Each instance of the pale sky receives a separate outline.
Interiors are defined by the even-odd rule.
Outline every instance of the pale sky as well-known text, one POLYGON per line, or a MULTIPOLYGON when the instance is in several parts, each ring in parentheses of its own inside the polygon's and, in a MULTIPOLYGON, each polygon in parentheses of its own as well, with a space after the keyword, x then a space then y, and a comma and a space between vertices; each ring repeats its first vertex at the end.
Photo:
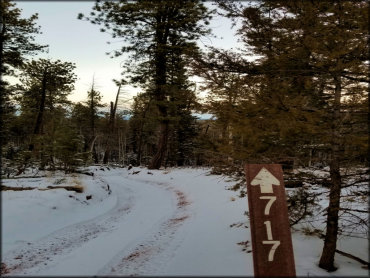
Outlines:
MULTIPOLYGON (((101 33, 98 26, 82 20, 77 19, 78 12, 88 15, 95 1, 16 1, 16 6, 22 10, 22 17, 28 17, 35 13, 39 13, 39 18, 37 22, 41 27, 41 34, 36 37, 36 41, 41 44, 49 44, 49 52, 40 54, 35 57, 50 58, 54 60, 58 59, 68 62, 74 62, 76 66, 75 74, 76 72, 78 79, 75 85, 75 91, 70 95, 70 100, 75 101, 84 101, 87 96, 87 92, 91 86, 94 75, 95 77, 95 88, 100 91, 103 97, 103 102, 108 103, 114 101, 117 90, 117 88, 112 79, 120 79, 120 75, 122 70, 120 66, 128 56, 122 56, 112 59, 104 53, 121 46, 118 42, 108 45, 106 41, 113 41, 108 33, 101 33)), ((199 42, 200 47, 206 44, 228 49, 240 46, 235 35, 235 28, 231 30, 231 25, 228 19, 217 17, 212 21, 210 26, 215 35, 223 38, 202 38, 199 42)), ((121 92, 124 96, 120 106, 129 106, 124 104, 124 99, 130 99, 140 90, 126 85, 121 92)), ((212 7, 211 2, 206 3, 206 5, 212 7)))

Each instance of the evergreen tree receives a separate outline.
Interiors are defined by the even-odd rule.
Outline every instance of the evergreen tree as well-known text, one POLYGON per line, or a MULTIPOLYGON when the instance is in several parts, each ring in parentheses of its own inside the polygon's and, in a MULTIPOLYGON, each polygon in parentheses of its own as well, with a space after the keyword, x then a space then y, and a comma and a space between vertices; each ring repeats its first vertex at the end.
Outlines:
POLYGON ((152 151, 155 147, 156 131, 156 127, 158 123, 158 112, 153 104, 153 102, 150 98, 149 94, 145 93, 141 93, 134 97, 134 102, 132 106, 131 111, 132 116, 129 121, 130 131, 130 137, 129 141, 132 149, 133 155, 130 160, 131 164, 139 166, 139 165, 148 163, 148 153, 152 154, 152 151))
MULTIPOLYGON (((64 106, 70 102, 67 99, 68 94, 74 89, 74 83, 76 78, 73 72, 75 65, 71 63, 58 60, 54 61, 46 59, 28 61, 23 67, 23 75, 21 79, 22 85, 18 92, 18 98, 20 105, 21 113, 20 117, 29 122, 29 126, 32 127, 29 131, 30 139, 28 150, 41 157, 45 156, 45 148, 49 148, 54 136, 55 131, 60 121, 60 117, 64 117, 66 110, 64 106)), ((41 158, 42 166, 46 163, 41 158)), ((52 151, 49 149, 50 156, 53 156, 52 151)))
POLYGON ((14 70, 20 67, 25 61, 27 56, 31 55, 44 50, 45 46, 40 45, 35 42, 35 35, 40 33, 40 28, 36 25, 37 15, 36 13, 29 18, 21 18, 21 10, 17 8, 14 2, 7 0, 0 1, 0 74, 1 78, 0 83, 0 99, 1 113, 0 122, 1 128, 0 141, 2 148, 8 142, 11 136, 12 123, 15 121, 15 108, 14 101, 12 101, 13 88, 3 79, 6 76, 15 74, 14 70))
POLYGON ((175 33, 170 37, 170 41, 172 49, 169 60, 168 67, 168 111, 170 128, 169 129, 169 149, 166 164, 182 166, 187 163, 188 165, 192 159, 192 154, 194 146, 194 141, 197 135, 196 120, 192 113, 199 105, 195 93, 195 84, 189 81, 188 77, 187 66, 191 63, 191 59, 188 58, 191 54, 186 55, 188 51, 193 51, 192 47, 188 48, 178 47, 181 42, 175 33))
POLYGON ((58 160, 65 172, 69 172, 73 170, 78 166, 82 165, 87 159, 86 154, 83 149, 84 143, 83 136, 79 134, 77 129, 73 125, 71 119, 65 117, 60 118, 60 123, 57 127, 55 131, 55 139, 53 142, 53 153, 56 159, 58 160))
POLYGON ((87 143, 88 149, 88 150, 92 155, 95 163, 99 163, 99 157, 96 148, 96 141, 98 137, 96 130, 97 130, 96 124, 99 119, 98 113, 99 113, 98 109, 104 106, 101 102, 101 97, 102 99, 100 92, 95 89, 95 82, 93 77, 91 88, 87 93, 88 100, 85 102, 87 107, 88 107, 88 113, 87 118, 89 122, 88 127, 89 125, 89 135, 87 143))
MULTIPOLYGON (((168 99, 169 95, 168 80, 168 65, 171 53, 174 49, 196 49, 195 42, 200 36, 209 33, 202 22, 208 25, 209 14, 204 6, 199 1, 153 1, 143 0, 132 2, 128 1, 112 2, 97 2, 89 19, 92 23, 104 25, 101 31, 108 29, 112 31, 112 36, 122 38, 127 44, 119 50, 115 51, 114 55, 118 56, 126 52, 133 52, 130 61, 140 61, 135 66, 131 65, 132 80, 147 88, 151 87, 150 97, 155 103, 160 115, 160 130, 157 151, 148 168, 160 168, 164 159, 168 141, 169 130, 168 99), (171 38, 176 38, 176 46, 171 45, 171 38)), ((78 16, 83 19, 83 14, 78 16)))
POLYGON ((325 242, 319 266, 330 271, 335 270, 334 261, 339 221, 340 197, 342 182, 340 167, 349 166, 359 157, 359 150, 365 150, 364 132, 356 128, 357 133, 349 135, 349 122, 368 130, 364 122, 359 116, 368 114, 365 83, 369 83, 368 75, 369 51, 367 42, 368 30, 368 3, 364 1, 336 1, 332 2, 320 1, 264 1, 241 7, 234 3, 219 2, 229 16, 242 18, 242 27, 238 30, 246 47, 246 54, 256 54, 260 57, 256 62, 249 62, 241 57, 222 51, 214 51, 208 60, 203 59, 198 63, 221 70, 243 74, 250 80, 255 80, 253 88, 257 88, 255 95, 255 101, 259 123, 265 131, 263 139, 278 151, 281 147, 295 145, 297 150, 309 145, 322 145, 328 159, 323 162, 329 164, 331 182, 325 242), (353 101, 354 106, 347 105, 353 101))
MULTIPOLYGON (((73 104, 72 108, 71 117, 71 124, 78 134, 78 136, 83 138, 83 153, 87 155, 87 154, 91 154, 90 153, 89 143, 91 139, 90 114, 89 107, 86 103, 85 103, 80 102, 73 104)), ((88 161, 88 158, 84 159, 88 161)))
POLYGON ((208 92, 204 106, 205 111, 212 114, 215 118, 211 129, 219 130, 219 135, 214 142, 217 146, 217 152, 227 158, 221 163, 229 163, 235 159, 241 161, 247 150, 241 151, 242 143, 236 139, 241 136, 242 127, 245 128, 248 123, 243 116, 249 108, 246 108, 246 105, 252 106, 247 102, 251 102, 250 95, 244 78, 238 74, 220 71, 212 69, 200 67, 196 64, 193 64, 195 73, 204 79, 204 85, 200 88, 208 92), (243 114, 244 109, 245 113, 243 114))
POLYGON ((111 151, 114 144, 118 138, 114 135, 118 135, 117 129, 116 126, 117 118, 116 120, 117 113, 117 109, 119 98, 120 98, 121 88, 125 83, 125 81, 124 80, 118 81, 114 80, 114 81, 118 87, 115 100, 114 102, 110 102, 110 109, 106 134, 107 132, 108 136, 106 136, 106 143, 103 161, 104 165, 105 163, 106 165, 111 158, 111 151))
POLYGON ((0 43, 0 60, 1 74, 11 74, 11 68, 19 68, 24 62, 25 56, 34 54, 43 50, 46 46, 39 45, 35 41, 34 36, 40 33, 40 28, 36 26, 37 14, 32 15, 30 18, 26 19, 21 18, 21 10, 15 7, 15 3, 8 0, 3 0, 0 4, 0 15, 1 24, 0 43))

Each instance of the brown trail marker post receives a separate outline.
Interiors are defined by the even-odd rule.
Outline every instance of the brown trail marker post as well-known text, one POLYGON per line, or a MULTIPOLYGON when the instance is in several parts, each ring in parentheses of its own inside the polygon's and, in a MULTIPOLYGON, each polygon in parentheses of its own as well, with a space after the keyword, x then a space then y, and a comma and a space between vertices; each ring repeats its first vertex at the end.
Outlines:
POLYGON ((296 277, 292 242, 288 214, 282 168, 280 164, 247 164, 245 168, 247 184, 247 190, 253 254, 254 270, 255 277, 274 277, 278 276, 291 277, 296 277))

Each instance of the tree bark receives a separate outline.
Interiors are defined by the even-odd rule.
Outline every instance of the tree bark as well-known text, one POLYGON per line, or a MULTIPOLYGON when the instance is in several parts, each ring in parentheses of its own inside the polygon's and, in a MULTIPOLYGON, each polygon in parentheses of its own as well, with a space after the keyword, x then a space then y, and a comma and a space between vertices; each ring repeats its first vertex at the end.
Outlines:
POLYGON ((103 160, 103 164, 107 164, 109 160, 110 156, 110 141, 112 134, 113 136, 114 128, 114 120, 115 114, 113 102, 110 102, 110 115, 108 127, 108 133, 106 137, 105 151, 104 154, 103 160))
POLYGON ((337 269, 334 265, 334 260, 336 248, 338 232, 338 227, 340 204, 341 185, 340 162, 340 148, 341 144, 340 135, 340 120, 341 90, 341 81, 340 76, 334 76, 335 90, 334 97, 331 142, 331 159, 329 164, 330 168, 330 172, 331 184, 329 198, 329 206, 327 212, 327 222, 326 235, 325 235, 323 251, 320 260, 319 265, 320 267, 329 271, 334 271, 337 269))
POLYGON ((4 140, 6 132, 4 130, 4 122, 3 115, 5 114, 3 108, 4 110, 6 100, 5 91, 5 83, 1 77, 3 76, 5 72, 4 61, 4 53, 3 55, 4 49, 4 37, 6 32, 6 28, 5 24, 4 15, 2 15, 1 18, 2 27, 0 41, 0 92, 1 90, 0 99, 1 112, 0 121, 0 126, 3 127, 0 131, 0 144, 2 147, 5 141, 6 140, 4 140))
MULTIPOLYGON (((144 110, 142 115, 142 119, 140 120, 138 133, 137 138, 137 146, 138 147, 134 147, 134 152, 136 155, 136 165, 134 166, 140 166, 141 164, 142 152, 143 138, 144 124, 146 120, 147 113, 149 110, 151 104, 151 100, 150 99, 148 103, 144 108, 144 110)), ((136 146, 136 140, 134 143, 135 145, 136 146)))
MULTIPOLYGON (((45 107, 46 95, 46 90, 47 74, 47 70, 46 68, 43 75, 41 93, 41 97, 40 104, 36 121, 33 134, 36 135, 41 134, 41 129, 43 120, 43 116, 45 107)), ((34 148, 34 144, 32 141, 31 144, 29 146, 29 151, 32 151, 34 148)))
POLYGON ((99 157, 96 151, 95 142, 97 138, 97 136, 95 136, 95 106, 94 99, 95 95, 94 86, 94 77, 93 75, 92 87, 91 85, 90 104, 90 126, 91 134, 90 141, 90 145, 89 147, 93 157, 94 161, 94 163, 99 163, 99 157))
POLYGON ((167 148, 167 144, 169 131, 168 132, 169 127, 167 106, 166 99, 166 91, 165 87, 167 83, 166 75, 167 73, 167 41, 169 33, 169 24, 167 21, 167 14, 157 16, 156 43, 155 72, 155 98, 160 115, 160 136, 158 142, 156 154, 153 157, 148 167, 150 169, 159 169, 163 162, 167 148))
POLYGON ((121 85, 119 85, 114 105, 113 102, 110 102, 111 107, 110 108, 109 129, 109 134, 106 140, 106 149, 104 154, 103 163, 103 164, 107 164, 109 162, 111 151, 111 138, 112 138, 114 134, 115 124, 115 118, 116 114, 117 106, 118 101, 121 87, 121 85))
POLYGON ((4 74, 4 57, 3 53, 4 51, 4 39, 6 31, 6 23, 4 19, 4 16, 2 16, 2 22, 1 20, 2 26, 0 41, 0 73, 1 75, 4 74))
POLYGON ((89 150, 92 154, 94 161, 94 163, 98 163, 99 161, 97 153, 96 154, 95 142, 98 136, 95 136, 90 139, 89 148, 89 150))
POLYGON ((164 120, 161 124, 160 129, 160 136, 157 147, 158 147, 157 151, 155 155, 152 159, 149 166, 148 165, 148 169, 158 169, 160 168, 165 157, 165 153, 167 148, 168 135, 169 129, 169 122, 164 120))
POLYGON ((143 133, 144 124, 145 116, 145 112, 144 115, 143 119, 140 124, 139 134, 138 139, 137 156, 136 157, 136 165, 134 166, 139 166, 141 165, 142 151, 142 145, 143 137, 142 139, 143 133))

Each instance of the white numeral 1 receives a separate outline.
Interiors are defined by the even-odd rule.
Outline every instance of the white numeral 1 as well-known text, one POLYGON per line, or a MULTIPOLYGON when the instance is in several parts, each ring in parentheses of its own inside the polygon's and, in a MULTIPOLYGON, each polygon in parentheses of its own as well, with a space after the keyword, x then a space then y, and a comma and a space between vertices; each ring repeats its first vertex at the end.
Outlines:
POLYGON ((269 221, 265 221, 264 224, 266 225, 267 237, 267 238, 269 241, 273 240, 271 226, 271 222, 269 221))
POLYGON ((262 241, 263 244, 272 244, 272 246, 269 252, 268 259, 268 261, 273 261, 274 259, 274 254, 276 250, 280 244, 280 241, 262 241))
POLYGON ((265 215, 269 215, 270 211, 270 209, 272 205, 276 199, 276 196, 262 196, 258 198, 261 199, 265 199, 269 200, 266 205, 265 208, 264 213, 265 215))

